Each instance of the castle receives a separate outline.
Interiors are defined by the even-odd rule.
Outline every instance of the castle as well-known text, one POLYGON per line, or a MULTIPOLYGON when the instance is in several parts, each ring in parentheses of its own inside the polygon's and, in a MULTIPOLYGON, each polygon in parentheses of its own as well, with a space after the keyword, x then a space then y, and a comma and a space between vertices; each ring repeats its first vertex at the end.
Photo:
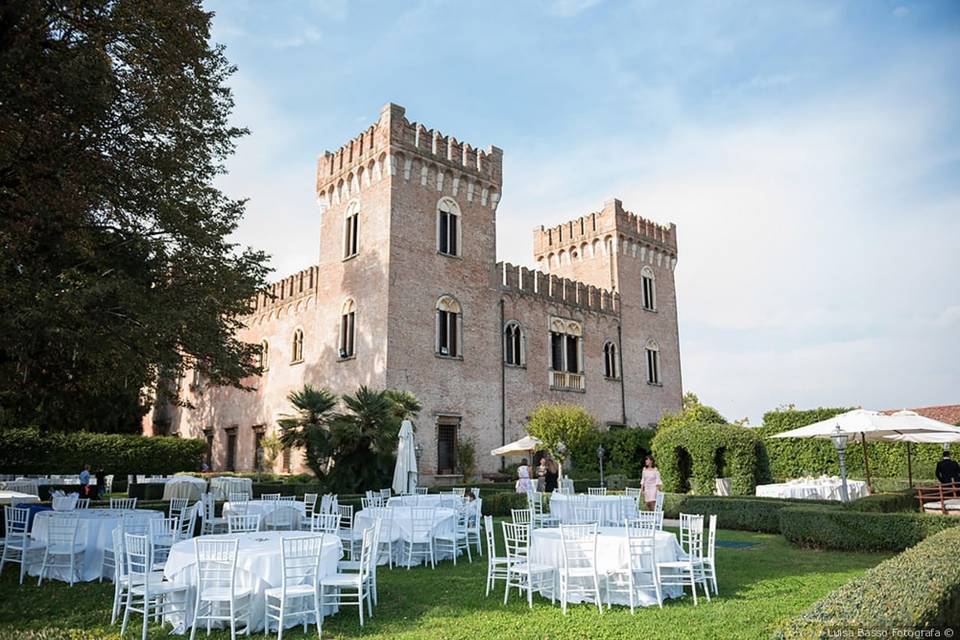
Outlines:
MULTIPOLYGON (((341 394, 354 392, 359 385, 411 391, 424 405, 416 421, 422 481, 440 483, 456 479, 458 445, 468 440, 474 445, 479 471, 493 471, 501 462, 488 451, 523 436, 528 414, 541 402, 581 403, 605 428, 647 426, 681 407, 681 381, 674 271, 677 261, 676 225, 659 225, 625 210, 619 200, 608 200, 601 210, 553 227, 534 228, 533 250, 537 271, 496 261, 496 213, 502 189, 502 150, 493 146, 480 149, 407 120, 404 108, 390 103, 382 109, 378 121, 335 152, 325 152, 318 160, 316 191, 321 210, 319 263, 275 283, 254 300, 239 339, 263 345, 263 376, 244 381, 254 392, 207 385, 195 372, 179 389, 192 408, 159 406, 145 419, 145 433, 171 433, 208 439, 208 464, 214 470, 252 470, 264 435, 277 429, 277 418, 291 411, 287 395, 307 383, 341 394)), ((301 451, 286 451, 276 463, 276 471, 304 471, 301 451)))

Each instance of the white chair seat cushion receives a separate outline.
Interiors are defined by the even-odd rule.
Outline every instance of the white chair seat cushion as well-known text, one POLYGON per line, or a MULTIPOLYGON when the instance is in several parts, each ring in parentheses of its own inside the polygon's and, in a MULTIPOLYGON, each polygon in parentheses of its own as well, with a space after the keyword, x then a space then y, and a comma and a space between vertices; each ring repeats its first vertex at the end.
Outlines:
MULTIPOLYGON (((151 585, 162 582, 164 578, 164 575, 162 571, 155 571, 150 574, 149 580, 151 585)), ((120 578, 120 584, 126 586, 130 584, 129 576, 124 576, 120 578)))
POLYGON ((348 571, 355 572, 360 570, 360 561, 340 561, 338 564, 338 570, 344 570, 348 571))
MULTIPOLYGON (((157 595, 170 593, 187 590, 187 586, 178 586, 162 580, 162 576, 154 582, 153 577, 158 574, 154 573, 150 573, 151 578, 149 584, 149 590, 152 595, 157 595)), ((144 592, 144 584, 132 585, 131 589, 135 595, 142 595, 144 592)))
POLYGON ((325 576, 319 581, 322 586, 337 586, 356 587, 358 584, 358 574, 343 574, 340 573, 336 574, 325 576))
POLYGON ((553 566, 526 562, 527 561, 517 562, 510 563, 510 567, 511 571, 525 573, 529 571, 530 573, 551 572, 555 570, 553 566))
POLYGON ((401 539, 407 542, 417 544, 428 544, 431 540, 431 536, 427 534, 423 534, 414 536, 405 532, 401 534, 401 539))
MULTIPOLYGON (((228 587, 208 587, 201 592, 200 596, 201 600, 227 602, 231 601, 231 589, 228 587)), ((249 596, 252 592, 252 588, 235 588, 233 592, 233 599, 237 599, 249 596)))
POLYGON ((30 539, 25 540, 11 540, 5 543, 7 547, 13 550, 27 550, 42 549, 46 547, 47 545, 41 541, 30 539))
POLYGON ((687 569, 693 566, 695 564, 688 560, 676 560, 678 561, 659 562, 657 563, 658 567, 665 568, 672 568, 687 569))

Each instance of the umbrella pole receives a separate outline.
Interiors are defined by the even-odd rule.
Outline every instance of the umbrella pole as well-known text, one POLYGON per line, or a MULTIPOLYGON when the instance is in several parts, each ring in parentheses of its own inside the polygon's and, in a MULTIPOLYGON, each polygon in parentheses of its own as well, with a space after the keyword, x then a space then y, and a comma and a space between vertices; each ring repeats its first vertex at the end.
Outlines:
POLYGON ((912 442, 906 442, 907 452, 908 479, 909 487, 911 488, 913 487, 912 478, 912 455, 911 457, 912 449, 912 442))
POLYGON ((868 458, 868 452, 867 445, 864 434, 861 432, 861 440, 863 448, 866 479, 869 493, 872 494, 873 492, 872 484, 870 474, 868 458))

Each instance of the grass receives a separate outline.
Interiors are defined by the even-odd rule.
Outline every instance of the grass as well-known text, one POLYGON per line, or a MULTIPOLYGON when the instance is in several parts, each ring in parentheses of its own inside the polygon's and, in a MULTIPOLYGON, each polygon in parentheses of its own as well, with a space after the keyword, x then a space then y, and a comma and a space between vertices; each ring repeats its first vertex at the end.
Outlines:
MULTIPOLYGON (((816 551, 794 548, 778 535, 721 531, 718 540, 751 543, 749 548, 717 547, 720 594, 712 602, 693 607, 690 597, 666 601, 663 609, 651 608, 639 609, 634 617, 622 606, 600 614, 587 605, 572 606, 566 618, 547 601, 535 597, 533 610, 513 594, 507 607, 502 605, 502 582, 496 595, 484 598, 485 559, 459 563, 457 567, 446 561, 434 571, 426 568, 379 570, 380 605, 361 631, 353 608, 324 620, 323 638, 412 639, 466 639, 473 640, 511 638, 545 639, 578 638, 614 639, 625 638, 768 638, 780 622, 805 609, 816 600, 885 559, 888 555, 816 551)), ((112 584, 84 583, 73 586, 54 581, 37 588, 35 578, 20 588, 15 566, 0 576, 0 638, 14 640, 78 640, 119 638, 119 626, 109 626, 112 584)), ((286 630, 284 638, 318 638, 314 627, 305 635, 300 628, 286 630)), ((151 625, 149 638, 169 638, 168 629, 151 625)), ((126 637, 139 639, 139 623, 126 637)), ((230 636, 221 630, 210 637, 219 640, 230 636)))

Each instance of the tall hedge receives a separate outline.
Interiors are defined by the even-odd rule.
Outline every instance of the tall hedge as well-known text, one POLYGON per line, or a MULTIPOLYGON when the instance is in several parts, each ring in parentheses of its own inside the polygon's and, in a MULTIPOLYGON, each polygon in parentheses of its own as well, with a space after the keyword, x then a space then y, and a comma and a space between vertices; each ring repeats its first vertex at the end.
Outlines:
MULTIPOLYGON (((762 437, 770 464, 770 473, 776 480, 783 480, 810 475, 839 475, 838 455, 830 439, 774 439, 769 436, 824 420, 849 410, 848 408, 818 408, 810 410, 774 410, 764 414, 762 427, 755 430, 762 437)), ((881 477, 907 476, 906 443, 885 442, 868 444, 869 465, 872 476, 881 477)), ((913 444, 913 477, 918 478, 933 478, 936 464, 943 454, 941 445, 921 445, 913 444)), ((855 477, 864 477, 865 473, 862 444, 850 442, 847 449, 846 462, 848 474, 855 477)))
POLYGON ((607 475, 619 474, 631 478, 639 478, 643 467, 643 458, 650 452, 655 430, 647 428, 637 427, 635 428, 622 428, 605 431, 595 431, 581 441, 576 448, 572 448, 569 453, 572 464, 571 475, 579 478, 588 477, 599 477, 599 464, 596 450, 601 444, 605 449, 604 462, 604 470, 607 475))
POLYGON ((81 432, 62 433, 58 432, 43 433, 36 429, 23 428, 0 431, 0 472, 11 474, 77 474, 85 463, 95 470, 101 468, 108 474, 170 474, 182 471, 195 471, 199 469, 206 449, 204 440, 172 437, 149 437, 136 435, 105 434, 81 432))
POLYGON ((695 424, 675 426, 659 429, 651 444, 666 492, 685 493, 688 489, 697 494, 710 494, 714 493, 716 477, 727 477, 731 479, 731 490, 734 495, 752 495, 757 484, 767 481, 769 475, 764 457, 763 444, 755 430, 739 426, 726 424, 695 424))

